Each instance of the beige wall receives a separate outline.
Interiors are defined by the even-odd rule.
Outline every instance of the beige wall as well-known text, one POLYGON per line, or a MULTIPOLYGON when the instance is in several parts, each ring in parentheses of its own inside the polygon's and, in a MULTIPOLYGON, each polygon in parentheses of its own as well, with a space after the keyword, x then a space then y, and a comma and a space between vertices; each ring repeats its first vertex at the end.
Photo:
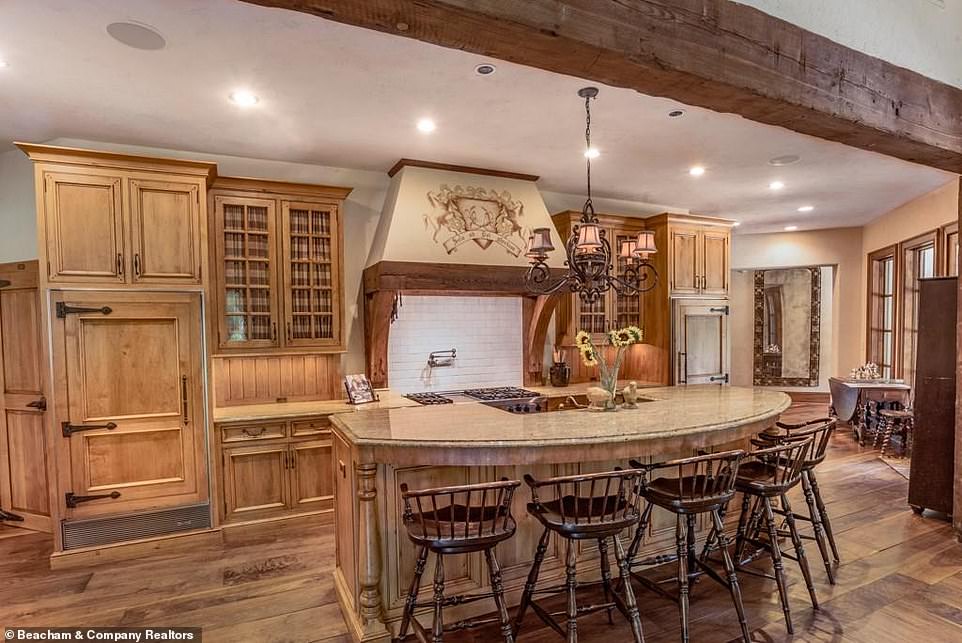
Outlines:
POLYGON ((864 254, 933 230, 958 219, 959 179, 956 178, 938 189, 893 209, 864 227, 863 240, 863 250, 864 254))
POLYGON ((859 342, 861 327, 859 312, 860 293, 863 287, 861 250, 862 228, 840 228, 825 230, 762 234, 735 234, 732 244, 732 289, 731 293, 732 317, 732 380, 736 385, 751 385, 753 341, 752 334, 752 284, 751 271, 755 269, 806 266, 833 266, 834 274, 831 292, 831 331, 823 346, 819 388, 810 390, 824 390, 827 376, 847 373, 861 362, 863 351, 859 342))
POLYGON ((867 257, 868 253, 934 230, 944 225, 957 221, 959 217, 959 207, 960 179, 956 178, 940 188, 894 209, 880 217, 863 228, 862 251, 862 266, 863 276, 859 299, 860 303, 860 330, 859 343, 864 355, 867 333, 865 321, 867 314, 867 257))

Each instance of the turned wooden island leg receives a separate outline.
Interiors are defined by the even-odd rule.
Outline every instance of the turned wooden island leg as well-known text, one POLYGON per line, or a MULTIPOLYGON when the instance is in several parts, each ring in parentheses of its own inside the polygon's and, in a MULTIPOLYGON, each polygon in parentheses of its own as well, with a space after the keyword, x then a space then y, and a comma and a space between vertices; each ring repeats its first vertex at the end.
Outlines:
POLYGON ((362 642, 390 642, 392 637, 384 622, 380 586, 382 570, 377 504, 377 490, 376 485, 377 463, 357 463, 355 467, 357 482, 359 548, 359 589, 358 614, 362 631, 362 642))

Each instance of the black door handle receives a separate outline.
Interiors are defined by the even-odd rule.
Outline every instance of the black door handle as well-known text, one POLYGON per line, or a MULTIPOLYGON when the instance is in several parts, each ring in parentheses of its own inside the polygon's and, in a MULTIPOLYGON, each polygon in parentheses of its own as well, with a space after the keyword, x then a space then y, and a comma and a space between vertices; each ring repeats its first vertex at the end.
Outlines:
POLYGON ((114 430, 117 426, 115 423, 111 422, 96 425, 92 424, 86 424, 74 425, 69 422, 62 422, 62 432, 63 436, 69 438, 74 433, 83 431, 104 429, 109 430, 114 430))
POLYGON ((28 408, 32 408, 37 409, 41 411, 47 411, 47 405, 46 401, 43 396, 41 399, 31 402, 26 405, 28 408))

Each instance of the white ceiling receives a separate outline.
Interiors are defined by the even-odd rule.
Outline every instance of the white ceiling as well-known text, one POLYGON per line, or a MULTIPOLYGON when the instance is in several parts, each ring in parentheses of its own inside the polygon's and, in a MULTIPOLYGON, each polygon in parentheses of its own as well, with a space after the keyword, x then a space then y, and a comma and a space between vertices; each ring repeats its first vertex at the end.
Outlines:
MULTIPOLYGON (((0 147, 13 140, 41 141, 66 137, 385 171, 401 156, 537 174, 543 190, 575 194, 583 191, 583 105, 576 92, 586 81, 498 61, 496 74, 482 78, 473 72, 481 57, 280 10, 262 8, 231 0, 7 0, 0 4, 0 57, 10 64, 0 71, 0 147), (168 39, 166 49, 143 52, 120 45, 105 33, 107 23, 129 19, 154 26, 168 39), (240 109, 225 98, 233 89, 250 87, 262 100, 255 108, 240 109), (423 115, 436 119, 438 128, 431 136, 420 134, 413 125, 423 115)), ((679 103, 605 86, 593 106, 593 141, 603 154, 592 166, 596 194, 618 200, 654 203, 742 221, 742 231, 769 231, 794 223, 802 229, 859 225, 954 178, 939 171, 744 120, 740 117, 688 107, 685 117, 670 120, 666 114, 679 103), (800 163, 779 169, 766 161, 788 153, 803 157, 800 163), (706 166, 707 174, 695 180, 686 172, 693 163, 706 166), (773 179, 787 183, 777 194, 766 188, 773 179), (814 213, 798 214, 798 206, 816 205, 814 213)))

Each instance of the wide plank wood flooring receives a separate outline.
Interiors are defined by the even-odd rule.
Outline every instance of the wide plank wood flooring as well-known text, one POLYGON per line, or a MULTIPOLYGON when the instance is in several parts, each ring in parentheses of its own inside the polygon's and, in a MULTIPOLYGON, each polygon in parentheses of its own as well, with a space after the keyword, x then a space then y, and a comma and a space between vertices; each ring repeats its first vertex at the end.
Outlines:
MULTIPOLYGON (((79 569, 51 571, 47 562, 51 548, 48 535, 4 529, 0 544, 0 626, 154 625, 203 627, 205 642, 347 642, 331 580, 334 558, 332 526, 294 522, 228 532, 223 542, 182 552, 156 552, 133 561, 110 562, 79 569)), ((833 440, 829 458, 818 471, 843 558, 835 588, 828 584, 814 543, 805 543, 823 609, 814 613, 796 565, 787 560, 796 637, 787 636, 774 583, 745 575, 741 581, 754 641, 779 641, 883 643, 962 641, 962 546, 955 541, 948 523, 936 516, 917 517, 906 505, 907 481, 869 450, 858 448, 845 428, 833 440)), ((707 579, 695 585, 691 610, 692 642, 703 643, 737 641, 738 627, 727 592, 707 579)), ((637 589, 648 643, 679 641, 677 606, 637 589)), ((630 641, 629 631, 619 620, 611 627, 603 613, 582 620, 578 631, 582 643, 630 641)), ((536 643, 561 640, 530 614, 518 641, 536 643)), ((487 629, 445 639, 480 643, 499 640, 496 629, 487 629)), ((799 405, 790 410, 790 419, 822 414, 825 407, 799 405)))

